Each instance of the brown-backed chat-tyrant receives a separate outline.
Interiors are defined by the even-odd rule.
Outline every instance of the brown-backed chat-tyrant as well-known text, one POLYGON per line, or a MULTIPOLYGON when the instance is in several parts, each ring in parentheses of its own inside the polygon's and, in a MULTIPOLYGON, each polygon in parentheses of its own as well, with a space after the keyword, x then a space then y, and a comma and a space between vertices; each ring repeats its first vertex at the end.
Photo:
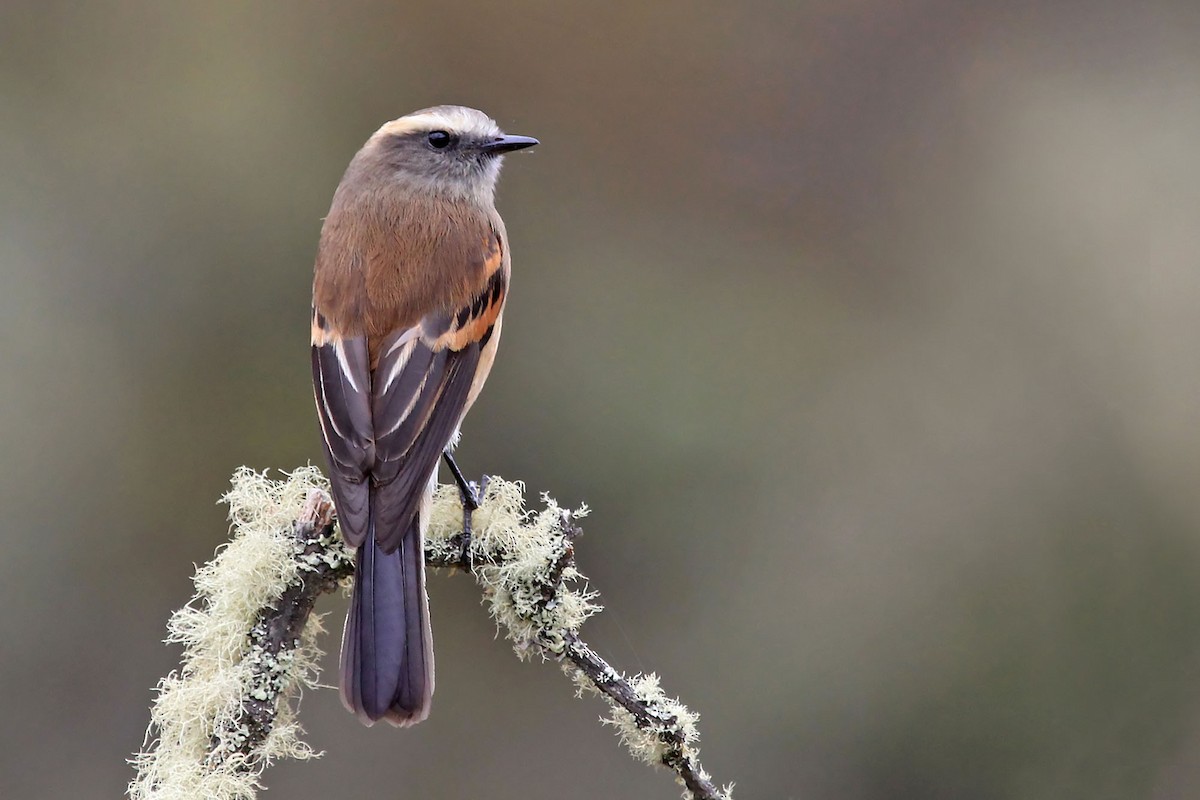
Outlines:
POLYGON ((434 664, 424 576, 423 539, 440 456, 455 443, 462 420, 488 376, 498 343, 511 268, 505 227, 493 204, 503 154, 537 144, 533 138, 503 134, 493 120, 475 109, 443 105, 415 112, 383 125, 354 157, 337 189, 321 232, 313 285, 312 362, 315 397, 329 465, 332 492, 343 537, 356 551, 356 577, 342 642, 340 683, 343 701, 367 725, 382 718, 395 725, 412 725, 428 716, 434 685, 434 664))

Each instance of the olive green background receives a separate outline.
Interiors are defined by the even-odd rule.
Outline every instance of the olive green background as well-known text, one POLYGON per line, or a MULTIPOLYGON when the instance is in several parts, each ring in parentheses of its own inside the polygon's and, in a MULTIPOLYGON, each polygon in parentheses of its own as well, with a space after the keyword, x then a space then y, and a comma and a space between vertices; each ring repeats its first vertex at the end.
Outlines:
MULTIPOLYGON (((5 2, 0 14, 0 796, 18 798, 118 797, 132 774, 124 759, 140 745, 153 684, 176 664, 178 649, 161 644, 167 615, 190 596, 190 574, 227 536, 220 496, 235 466, 286 468, 320 459, 307 354, 310 270, 321 219, 349 157, 382 121, 444 101, 483 107, 509 132, 540 136, 542 147, 509 157, 498 196, 514 250, 514 282, 496 371, 465 427, 460 462, 593 507, 579 556, 607 608, 584 633, 621 668, 660 672, 666 688, 700 711, 704 763, 743 798, 1158 798, 1200 795, 1200 8, 1193 2, 896 3, 891 0, 436 3, 5 2)), ((322 761, 282 764, 267 773, 268 797, 675 798, 670 777, 632 762, 552 665, 520 664, 494 632, 468 579, 430 578, 439 681, 432 719, 413 730, 363 729, 326 689, 305 696, 301 716, 322 761)), ((345 600, 326 598, 337 631, 345 600)))

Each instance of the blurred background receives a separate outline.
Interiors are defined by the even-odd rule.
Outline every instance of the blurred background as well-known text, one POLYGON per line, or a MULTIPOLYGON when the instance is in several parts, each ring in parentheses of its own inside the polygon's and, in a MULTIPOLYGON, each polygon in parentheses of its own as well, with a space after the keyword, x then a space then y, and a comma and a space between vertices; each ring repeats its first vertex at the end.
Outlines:
MULTIPOLYGON (((542 147, 509 158, 499 197, 516 256, 503 347, 490 383, 467 424, 459 462, 592 507, 579 557, 608 609, 583 631, 619 667, 662 673, 665 687, 701 712, 702 759, 719 781, 737 781, 739 798, 1188 798, 1200 796, 1200 48, 1200 6, 1192 2, 895 3, 890 0, 438 3, 4 2, 0 7, 0 509, 0 796, 29 798, 118 797, 133 774, 124 761, 140 745, 155 682, 177 664, 178 649, 161 644, 168 615, 191 595, 190 574, 226 537, 225 509, 215 504, 236 466, 287 468, 320 459, 308 364, 310 271, 321 220, 347 161, 381 122, 443 101, 483 107, 508 131, 541 137, 542 147)), ((470 580, 431 577, 439 686, 432 719, 414 730, 363 729, 328 690, 306 695, 301 716, 322 761, 280 764, 265 775, 271 797, 675 798, 670 776, 634 763, 552 665, 518 663, 492 629, 470 580)), ((344 598, 322 602, 339 631, 344 598)))

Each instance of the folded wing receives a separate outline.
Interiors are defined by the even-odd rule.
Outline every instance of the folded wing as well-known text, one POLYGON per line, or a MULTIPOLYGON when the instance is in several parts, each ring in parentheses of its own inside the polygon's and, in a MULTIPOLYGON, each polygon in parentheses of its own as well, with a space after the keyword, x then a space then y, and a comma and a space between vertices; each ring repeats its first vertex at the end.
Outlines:
POLYGON ((312 356, 315 393, 327 455, 332 466, 331 483, 345 540, 354 547, 362 546, 373 526, 377 544, 386 554, 394 551, 418 512, 424 492, 443 450, 455 435, 470 398, 483 354, 500 316, 507 287, 505 271, 496 268, 473 298, 451 314, 429 314, 416 325, 390 333, 372 348, 364 336, 343 337, 318 311, 314 311, 312 356), (372 350, 377 363, 371 368, 372 350))

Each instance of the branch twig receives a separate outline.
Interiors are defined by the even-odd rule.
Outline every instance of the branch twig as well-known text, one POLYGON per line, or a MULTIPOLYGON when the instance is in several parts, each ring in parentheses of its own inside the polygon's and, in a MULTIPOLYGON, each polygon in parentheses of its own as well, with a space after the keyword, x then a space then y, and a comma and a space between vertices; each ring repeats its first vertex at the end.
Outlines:
MULTIPOLYGON (((319 472, 307 467, 279 483, 247 469, 238 472, 228 496, 236 536, 223 552, 197 572, 197 599, 172 618, 170 640, 185 644, 184 665, 161 682, 144 751, 133 759, 139 774, 129 788, 133 800, 199 797, 253 799, 259 777, 272 758, 315 756, 299 739, 294 706, 303 686, 315 686, 318 620, 311 612, 320 594, 331 591, 353 573, 353 557, 334 533, 333 508, 319 472)), ((536 655, 559 662, 580 690, 600 694, 610 705, 609 723, 637 759, 667 766, 694 800, 729 800, 729 788, 719 790, 698 762, 696 715, 660 690, 656 675, 624 676, 590 648, 577 634, 584 620, 598 610, 593 592, 571 588, 584 580, 575 565, 573 540, 582 533, 575 520, 587 512, 562 510, 546 496, 544 511, 525 512, 521 485, 492 478, 467 534, 456 489, 442 486, 435 497, 426 549, 428 566, 466 569, 480 584, 493 615, 522 659, 536 655)))
POLYGON ((660 757, 661 763, 675 771, 691 796, 699 800, 705 800, 728 797, 728 791, 719 790, 701 765, 688 732, 689 724, 658 702, 649 702, 631 683, 627 678, 612 667, 577 636, 571 635, 568 639, 565 657, 581 671, 598 690, 632 716, 638 729, 656 737, 664 746, 660 757))

